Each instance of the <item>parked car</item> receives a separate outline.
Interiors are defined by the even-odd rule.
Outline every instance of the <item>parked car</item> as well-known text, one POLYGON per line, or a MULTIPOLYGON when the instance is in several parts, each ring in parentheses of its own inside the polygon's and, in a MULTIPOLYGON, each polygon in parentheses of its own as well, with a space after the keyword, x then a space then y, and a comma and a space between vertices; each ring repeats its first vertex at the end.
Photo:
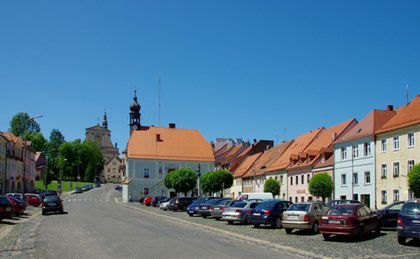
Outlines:
POLYGON ((17 198, 23 202, 27 205, 27 201, 25 195, 21 193, 7 193, 6 196, 13 197, 17 198))
POLYGON ((407 238, 413 238, 419 240, 420 238, 420 199, 413 199, 408 201, 402 206, 401 211, 398 216, 397 223, 397 240, 399 244, 405 244, 407 238))
POLYGON ((0 220, 4 219, 5 218, 9 218, 13 216, 13 206, 7 197, 3 196, 0 196, 0 220))
POLYGON ((19 199, 12 196, 6 196, 10 203, 12 204, 13 208, 12 210, 14 215, 16 216, 20 215, 24 213, 25 209, 24 203, 20 200, 19 199))
POLYGON ((33 205, 31 206, 37 207, 41 204, 42 200, 40 196, 38 194, 30 193, 26 193, 25 196, 26 200, 28 205, 33 205))
POLYGON ((88 185, 84 185, 82 188, 83 191, 88 191, 94 188, 95 187, 91 184, 86 184, 88 185))
POLYGON ((182 211, 186 211, 188 206, 197 198, 191 197, 181 197, 171 201, 168 208, 170 210, 176 211, 180 210, 182 211))
POLYGON ((100 182, 96 182, 95 184, 95 188, 97 188, 101 187, 101 183, 100 182))
POLYGON ((310 230, 314 233, 318 233, 319 229, 319 225, 322 217, 326 214, 329 209, 327 205, 321 202, 305 202, 301 203, 295 203, 290 206, 287 211, 283 212, 283 218, 282 225, 288 235, 295 229, 299 229, 310 230))
POLYGON ((376 214, 380 217, 382 227, 395 228, 397 227, 397 221, 398 215, 401 211, 401 209, 405 202, 403 201, 399 201, 389 205, 384 208, 377 211, 376 210, 376 214))
POLYGON ((226 198, 228 199, 223 199, 214 205, 213 204, 210 208, 210 216, 215 219, 218 220, 219 220, 222 218, 222 214, 225 208, 231 204, 232 203, 232 199, 226 198))
POLYGON ((122 191, 122 186, 118 185, 117 185, 113 188, 118 191, 122 191))
POLYGON ((331 208, 336 205, 341 204, 360 204, 360 201, 354 200, 333 200, 329 202, 328 203, 328 207, 331 208))
POLYGON ((165 210, 168 210, 169 205, 171 201, 177 199, 176 197, 171 197, 173 198, 168 198, 168 200, 164 202, 161 202, 160 207, 159 205, 160 209, 167 211, 165 210))
POLYGON ((79 187, 76 187, 75 189, 75 193, 83 193, 83 189, 79 187))
POLYGON ((63 204, 61 198, 58 196, 46 196, 42 203, 42 215, 45 215, 49 212, 57 212, 62 213, 64 212, 63 208, 63 204))
POLYGON ((142 204, 143 204, 143 203, 147 196, 141 196, 139 199, 139 203, 142 204))
POLYGON ((244 193, 240 195, 237 199, 238 200, 265 200, 272 199, 274 198, 272 193, 268 192, 265 192, 261 193, 244 193))
POLYGON ((274 199, 272 200, 267 200, 262 202, 255 207, 252 212, 249 216, 250 221, 257 229, 261 225, 269 225, 273 228, 281 228, 282 224, 282 213, 288 209, 293 203, 285 200, 274 199))
POLYGON ((153 198, 152 196, 148 196, 144 199, 143 204, 143 205, 148 206, 150 206, 153 198))
POLYGON ((217 204, 220 200, 221 202, 222 198, 216 198, 214 199, 210 199, 205 202, 199 206, 198 210, 198 214, 199 214, 204 218, 206 218, 212 215, 210 213, 211 206, 217 204))
POLYGON ((234 201, 230 206, 225 208, 222 214, 222 220, 228 222, 228 224, 233 224, 234 222, 245 223, 249 223, 249 216, 252 210, 253 209, 261 202, 257 200, 244 200, 242 201, 234 201))
POLYGON ((332 207, 322 219, 319 229, 325 240, 329 240, 331 235, 339 235, 356 236, 360 237, 365 234, 373 232, 379 234, 381 230, 381 226, 379 217, 369 209, 366 205, 358 203, 351 204, 339 204, 332 207))
POLYGON ((199 214, 198 212, 200 205, 204 204, 206 202, 211 199, 215 199, 218 197, 198 197, 196 200, 187 207, 187 212, 191 217, 197 214, 199 214))
POLYGON ((163 196, 156 196, 158 197, 154 197, 152 201, 152 206, 154 207, 158 207, 161 203, 162 202, 168 200, 168 198, 163 196))

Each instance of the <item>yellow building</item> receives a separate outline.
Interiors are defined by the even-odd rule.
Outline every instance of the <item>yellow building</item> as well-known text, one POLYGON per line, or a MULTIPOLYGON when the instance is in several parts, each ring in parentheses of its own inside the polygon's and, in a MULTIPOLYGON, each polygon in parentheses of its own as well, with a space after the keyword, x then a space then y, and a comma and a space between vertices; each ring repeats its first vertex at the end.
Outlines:
POLYGON ((386 206, 396 201, 403 201, 411 198, 411 193, 408 187, 408 180, 407 175, 414 165, 420 162, 420 95, 417 95, 409 104, 401 108, 399 112, 379 129, 376 136, 376 180, 377 184, 376 189, 376 205, 378 209, 386 206))

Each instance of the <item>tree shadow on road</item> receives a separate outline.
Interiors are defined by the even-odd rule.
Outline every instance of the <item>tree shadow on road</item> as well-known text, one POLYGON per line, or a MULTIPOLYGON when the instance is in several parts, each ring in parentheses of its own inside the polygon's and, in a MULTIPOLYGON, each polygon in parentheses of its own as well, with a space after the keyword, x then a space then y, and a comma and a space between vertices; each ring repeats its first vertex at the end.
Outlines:
POLYGON ((3 219, 0 223, 0 224, 9 225, 13 225, 18 224, 13 222, 7 221, 3 221, 3 219))

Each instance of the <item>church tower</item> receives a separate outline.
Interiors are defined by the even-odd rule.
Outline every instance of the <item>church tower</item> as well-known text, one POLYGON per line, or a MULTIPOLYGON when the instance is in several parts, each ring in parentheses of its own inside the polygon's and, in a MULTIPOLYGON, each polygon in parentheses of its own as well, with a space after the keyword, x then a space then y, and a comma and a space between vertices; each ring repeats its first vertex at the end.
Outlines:
POLYGON ((130 125, 129 123, 130 129, 130 135, 132 131, 135 130, 139 129, 141 125, 140 122, 141 115, 140 111, 141 107, 137 101, 137 99, 136 90, 134 93, 133 102, 130 106, 130 125))
POLYGON ((107 129, 108 129, 108 124, 106 111, 105 110, 103 117, 102 126, 107 129))

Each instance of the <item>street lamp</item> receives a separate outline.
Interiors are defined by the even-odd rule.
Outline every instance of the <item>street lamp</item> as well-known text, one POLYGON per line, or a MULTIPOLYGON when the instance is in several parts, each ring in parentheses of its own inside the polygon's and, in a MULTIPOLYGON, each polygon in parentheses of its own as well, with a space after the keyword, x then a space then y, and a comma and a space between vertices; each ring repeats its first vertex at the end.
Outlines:
POLYGON ((200 185, 201 169, 201 165, 199 162, 198 167, 196 171, 197 183, 197 196, 200 196, 200 185))

